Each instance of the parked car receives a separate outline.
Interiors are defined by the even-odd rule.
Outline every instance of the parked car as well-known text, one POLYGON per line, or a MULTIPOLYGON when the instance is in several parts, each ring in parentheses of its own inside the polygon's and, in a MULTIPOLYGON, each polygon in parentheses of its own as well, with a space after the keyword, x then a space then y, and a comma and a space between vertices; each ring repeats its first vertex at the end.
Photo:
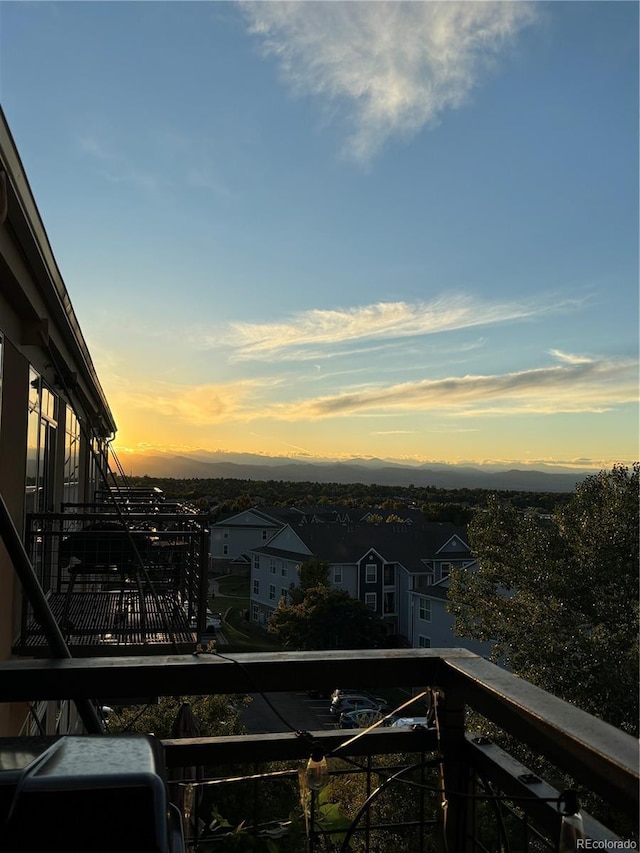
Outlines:
POLYGON ((397 719, 392 723, 392 727, 413 727, 417 726, 428 727, 428 722, 427 717, 402 717, 397 719))
POLYGON ((216 630, 220 630, 222 627, 222 613, 213 613, 207 609, 207 614, 205 634, 214 634, 216 630))
POLYGON ((333 701, 330 707, 331 713, 338 717, 341 713, 360 709, 381 711, 386 714, 392 709, 382 701, 378 702, 366 696, 358 694, 353 694, 333 701))
POLYGON ((385 700, 381 697, 376 697, 366 690, 354 688, 353 689, 345 688, 336 688, 331 695, 331 702, 332 702, 341 698, 345 698, 351 696, 360 696, 365 697, 379 704, 384 704, 385 700))
MULTIPOLYGON (((338 724, 340 728, 350 729, 351 728, 366 728, 383 719, 386 715, 384 712, 376 709, 361 709, 353 711, 341 713, 338 724)), ((381 725, 385 726, 389 726, 395 718, 392 716, 381 725)))

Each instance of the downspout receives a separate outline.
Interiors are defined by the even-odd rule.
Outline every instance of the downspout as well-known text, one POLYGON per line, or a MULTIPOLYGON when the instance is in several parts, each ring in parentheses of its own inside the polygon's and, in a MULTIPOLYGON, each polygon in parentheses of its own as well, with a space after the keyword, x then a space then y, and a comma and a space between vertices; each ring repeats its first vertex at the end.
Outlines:
MULTIPOLYGON (((0 534, 24 592, 29 601, 46 637, 52 656, 63 659, 68 659, 72 657, 63 635, 52 613, 48 603, 20 537, 6 506, 4 499, 0 493, 0 534)), ((94 705, 89 699, 73 699, 85 727, 90 734, 103 734, 103 729, 94 705)))

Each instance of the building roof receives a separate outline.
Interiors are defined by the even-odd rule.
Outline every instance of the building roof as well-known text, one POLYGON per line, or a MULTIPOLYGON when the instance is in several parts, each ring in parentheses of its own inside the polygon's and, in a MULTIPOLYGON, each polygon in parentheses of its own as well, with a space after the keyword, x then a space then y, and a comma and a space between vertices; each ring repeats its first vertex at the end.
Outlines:
MULTIPOLYGON (((398 562, 409 571, 422 572, 426 570, 424 561, 435 557, 438 551, 455 535, 466 541, 466 530, 450 523, 433 522, 416 529, 411 526, 397 524, 353 524, 299 525, 294 528, 296 534, 314 556, 331 564, 346 564, 359 562, 372 548, 387 562, 398 562)), ((260 553, 291 559, 307 556, 278 548, 278 534, 270 545, 255 550, 260 553)))
MULTIPOLYGON (((16 295, 23 321, 38 323, 49 321, 46 330, 47 344, 56 355, 56 363, 77 374, 76 393, 86 390, 86 410, 93 415, 95 428, 99 426, 105 434, 116 433, 116 424, 101 386, 68 292, 57 264, 22 163, 4 113, 0 107, 0 171, 4 172, 3 181, 6 194, 6 216, 17 240, 28 261, 46 311, 44 317, 41 306, 34 304, 24 291, 16 295), (70 364, 65 349, 69 352, 73 360, 70 364), (92 410, 97 404, 98 410, 93 414, 92 410)), ((11 276, 7 275, 3 284, 7 292, 11 285, 11 276)))

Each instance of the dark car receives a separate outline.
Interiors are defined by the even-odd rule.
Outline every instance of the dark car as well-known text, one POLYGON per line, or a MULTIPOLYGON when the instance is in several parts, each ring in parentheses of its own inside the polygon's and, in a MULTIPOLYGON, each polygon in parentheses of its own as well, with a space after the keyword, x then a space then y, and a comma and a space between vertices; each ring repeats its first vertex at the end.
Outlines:
POLYGON ((344 698, 356 695, 369 699, 375 703, 382 704, 385 702, 384 698, 375 696, 366 690, 357 688, 336 688, 331 694, 330 699, 332 703, 340 698, 344 698))

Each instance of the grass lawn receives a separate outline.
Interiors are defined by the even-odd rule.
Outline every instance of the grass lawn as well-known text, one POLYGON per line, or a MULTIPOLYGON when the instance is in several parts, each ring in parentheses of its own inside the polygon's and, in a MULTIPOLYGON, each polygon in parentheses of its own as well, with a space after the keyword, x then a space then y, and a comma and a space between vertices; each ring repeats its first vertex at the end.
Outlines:
POLYGON ((221 646, 221 651, 244 652, 278 651, 282 648, 272 637, 246 620, 245 615, 249 608, 249 579, 231 575, 216 577, 219 593, 215 598, 209 598, 209 607, 214 612, 220 612, 224 615, 223 632, 228 641, 228 645, 221 646))
POLYGON ((249 597, 249 577, 241 577, 234 575, 225 575, 214 578, 217 582, 220 593, 224 596, 237 597, 249 597))
POLYGON ((214 612, 220 612, 224 615, 227 610, 232 609, 244 610, 245 611, 249 609, 249 579, 240 577, 233 575, 226 575, 215 578, 218 584, 219 594, 214 598, 209 598, 208 603, 210 609, 214 612))
POLYGON ((223 626, 223 630, 229 642, 228 646, 222 647, 224 651, 241 652, 247 652, 280 651, 281 647, 272 636, 267 634, 253 625, 244 618, 244 609, 233 608, 229 610, 223 626))

